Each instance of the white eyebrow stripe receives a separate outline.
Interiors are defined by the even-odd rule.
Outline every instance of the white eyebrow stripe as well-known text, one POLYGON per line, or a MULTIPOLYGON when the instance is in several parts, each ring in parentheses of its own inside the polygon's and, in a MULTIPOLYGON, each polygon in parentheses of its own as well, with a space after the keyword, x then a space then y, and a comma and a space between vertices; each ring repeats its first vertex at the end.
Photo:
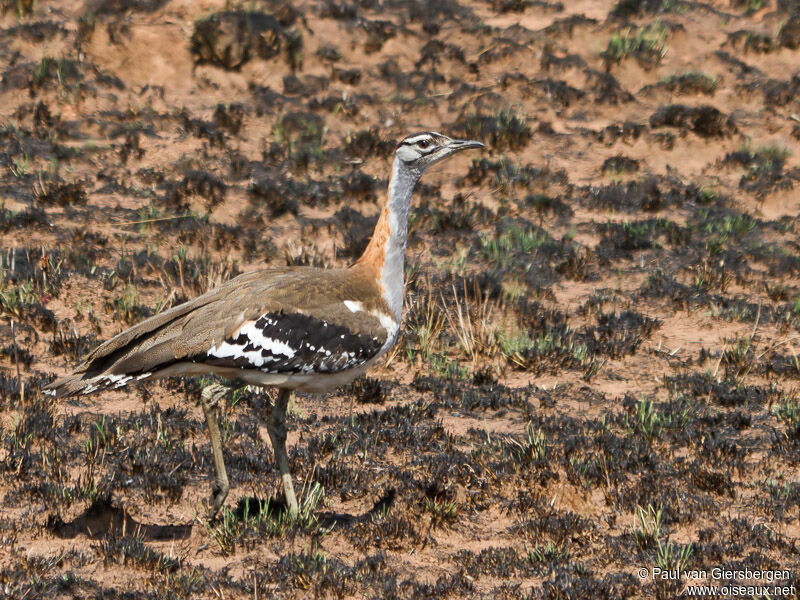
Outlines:
POLYGON ((403 142, 407 144, 411 144, 412 145, 420 141, 424 140, 433 141, 433 136, 427 133, 414 136, 410 138, 406 138, 403 142))

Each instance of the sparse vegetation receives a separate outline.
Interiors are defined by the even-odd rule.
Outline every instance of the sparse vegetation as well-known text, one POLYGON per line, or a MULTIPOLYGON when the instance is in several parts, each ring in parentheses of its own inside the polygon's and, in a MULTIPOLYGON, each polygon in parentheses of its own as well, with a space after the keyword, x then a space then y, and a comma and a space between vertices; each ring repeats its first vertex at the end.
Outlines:
POLYGON ((785 164, 791 153, 785 148, 774 146, 768 146, 751 150, 749 145, 745 145, 737 151, 727 153, 721 164, 738 166, 745 169, 738 184, 740 188, 755 193, 760 199, 770 193, 780 190, 792 189, 795 181, 800 180, 800 169, 785 169, 785 164))
POLYGON ((711 96, 715 93, 719 86, 719 81, 713 76, 702 72, 692 71, 674 75, 662 79, 657 83, 646 86, 642 88, 641 92, 647 93, 653 90, 664 90, 679 95, 700 94, 711 96))
POLYGON ((660 509, 656 510, 652 505, 648 504, 646 509, 639 506, 636 507, 633 523, 630 531, 640 549, 644 550, 656 547, 660 542, 662 527, 662 517, 663 511, 660 509))
POLYGON ((674 544, 668 540, 663 544, 659 541, 656 557, 656 566, 666 571, 672 570, 680 572, 685 571, 693 552, 692 544, 682 546, 674 544))
POLYGON ((470 138, 484 141, 497 150, 507 149, 513 151, 521 150, 529 143, 532 133, 525 116, 516 109, 508 108, 489 115, 485 114, 477 114, 465 117, 460 126, 463 135, 470 138))
POLYGON ((199 20, 195 23, 192 38, 192 53, 197 63, 208 63, 228 69, 237 69, 253 58, 270 59, 280 51, 284 36, 282 24, 271 15, 257 12, 229 11, 212 15, 206 19, 199 20))
POLYGON ((203 523, 202 519, 198 519, 208 530, 209 534, 216 542, 224 554, 233 553, 237 547, 253 546, 258 540, 271 537, 281 538, 291 531, 313 532, 317 535, 324 535, 325 529, 319 522, 316 514, 325 492, 318 483, 302 488, 298 501, 299 511, 297 515, 290 515, 284 507, 269 499, 265 500, 250 498, 243 498, 235 510, 225 508, 218 519, 212 523, 203 523))
POLYGON ((517 227, 513 227, 492 238, 482 236, 480 249, 485 258, 498 268, 503 269, 508 268, 516 256, 533 254, 540 248, 553 242, 549 235, 545 231, 525 230, 517 227))
POLYGON ((85 4, 4 1, 0 120, 0 473, 0 595, 11 598, 358 598, 643 599, 679 597, 681 585, 636 577, 635 568, 800 569, 794 532, 800 505, 800 486, 793 478, 800 455, 800 341, 800 232, 796 213, 798 120, 800 23, 796 2, 624 0, 595 5, 536 0, 248 3, 192 13, 185 2, 94 0, 85 4), (288 517, 263 420, 271 398, 262 389, 244 388, 217 407, 232 493, 217 521, 204 520, 206 484, 213 465, 194 378, 143 380, 104 394, 52 400, 40 388, 128 325, 187 301, 245 271, 292 266, 346 267, 359 258, 376 223, 399 137, 426 128, 483 141, 488 148, 429 171, 415 190, 407 242, 406 301, 397 345, 353 384, 318 397, 299 392, 289 414, 289 461, 303 501, 300 516, 288 517))
POLYGON ((273 130, 274 143, 269 146, 269 157, 283 157, 288 160, 290 165, 295 168, 307 168, 310 163, 321 159, 324 129, 323 121, 315 115, 307 113, 287 113, 279 118, 273 130))
POLYGON ((731 117, 725 115, 715 107, 709 106, 690 107, 678 104, 674 104, 660 107, 650 118, 650 124, 651 128, 672 127, 693 131, 698 135, 706 138, 713 137, 726 137, 737 131, 736 125, 731 117))
POLYGON ((658 21, 657 21, 645 27, 630 27, 618 33, 612 35, 607 46, 602 55, 607 64, 619 63, 630 57, 634 57, 644 66, 653 66, 661 62, 667 52, 666 41, 669 31, 658 21))
POLYGON ((800 403, 795 398, 785 397, 778 405, 773 408, 773 413, 779 421, 783 421, 789 426, 796 426, 800 421, 800 403))

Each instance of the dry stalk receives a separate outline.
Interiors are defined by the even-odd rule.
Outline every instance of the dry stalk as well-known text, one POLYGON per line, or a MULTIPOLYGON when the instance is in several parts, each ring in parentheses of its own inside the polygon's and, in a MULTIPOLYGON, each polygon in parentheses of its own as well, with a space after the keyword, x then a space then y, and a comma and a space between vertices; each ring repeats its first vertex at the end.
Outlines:
POLYGON ((452 286, 454 302, 454 310, 445 310, 444 313, 461 349, 470 359, 474 369, 478 366, 481 356, 493 354, 496 340, 495 327, 493 323, 497 304, 488 300, 476 283, 473 292, 474 300, 468 295, 465 281, 461 297, 456 287, 452 286))

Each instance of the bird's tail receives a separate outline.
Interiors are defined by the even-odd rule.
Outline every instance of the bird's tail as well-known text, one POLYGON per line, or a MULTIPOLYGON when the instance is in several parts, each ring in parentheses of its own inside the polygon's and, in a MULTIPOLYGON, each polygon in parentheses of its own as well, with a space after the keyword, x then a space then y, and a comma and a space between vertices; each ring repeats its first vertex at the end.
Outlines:
POLYGON ((77 395, 86 395, 105 390, 122 388, 132 381, 145 379, 151 376, 152 372, 146 372, 133 375, 105 373, 93 376, 78 372, 55 380, 42 388, 44 393, 57 399, 77 395))

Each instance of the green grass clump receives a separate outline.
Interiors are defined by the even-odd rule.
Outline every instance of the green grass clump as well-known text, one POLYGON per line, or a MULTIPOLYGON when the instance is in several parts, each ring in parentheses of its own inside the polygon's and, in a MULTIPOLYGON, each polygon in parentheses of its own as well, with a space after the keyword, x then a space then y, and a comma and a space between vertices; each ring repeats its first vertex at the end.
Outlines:
POLYGON ((677 544, 673 544, 669 539, 663 544, 659 541, 654 563, 664 571, 673 570, 681 571, 685 570, 693 553, 693 547, 691 543, 684 546, 677 544))
POLYGON ((786 423, 791 426, 795 426, 800 420, 800 402, 794 398, 786 397, 782 399, 781 403, 773 407, 772 411, 778 420, 786 423))
POLYGON ((647 509, 637 506, 634 516, 634 520, 630 530, 632 537, 636 540, 637 546, 641 549, 645 549, 657 545, 662 527, 662 509, 655 509, 652 504, 648 504, 647 509))
POLYGON ((606 49, 601 55, 608 65, 617 64, 630 57, 635 57, 642 65, 651 66, 658 64, 666 54, 667 50, 665 43, 668 33, 667 29, 659 21, 655 22, 645 27, 629 27, 623 31, 613 34, 606 49))
POLYGON ((526 332, 517 330, 511 331, 499 332, 499 345, 502 353, 509 362, 520 368, 537 372, 555 368, 567 368, 585 365, 589 360, 589 350, 586 344, 579 340, 577 335, 571 328, 565 326, 548 328, 532 336, 526 332))
POLYGON ((225 507, 214 522, 204 524, 209 534, 217 543, 224 554, 232 554, 238 546, 248 548, 264 538, 278 538, 293 530, 325 533, 320 527, 315 512, 323 498, 325 492, 319 483, 304 486, 300 494, 298 514, 293 515, 287 511, 275 506, 268 500, 262 502, 257 500, 243 499, 235 511, 225 507))
POLYGON ((514 226, 493 237, 482 235, 480 239, 480 250, 484 258, 494 265, 500 268, 507 268, 512 262, 515 256, 534 253, 539 249, 554 242, 551 237, 546 231, 537 231, 514 226))

